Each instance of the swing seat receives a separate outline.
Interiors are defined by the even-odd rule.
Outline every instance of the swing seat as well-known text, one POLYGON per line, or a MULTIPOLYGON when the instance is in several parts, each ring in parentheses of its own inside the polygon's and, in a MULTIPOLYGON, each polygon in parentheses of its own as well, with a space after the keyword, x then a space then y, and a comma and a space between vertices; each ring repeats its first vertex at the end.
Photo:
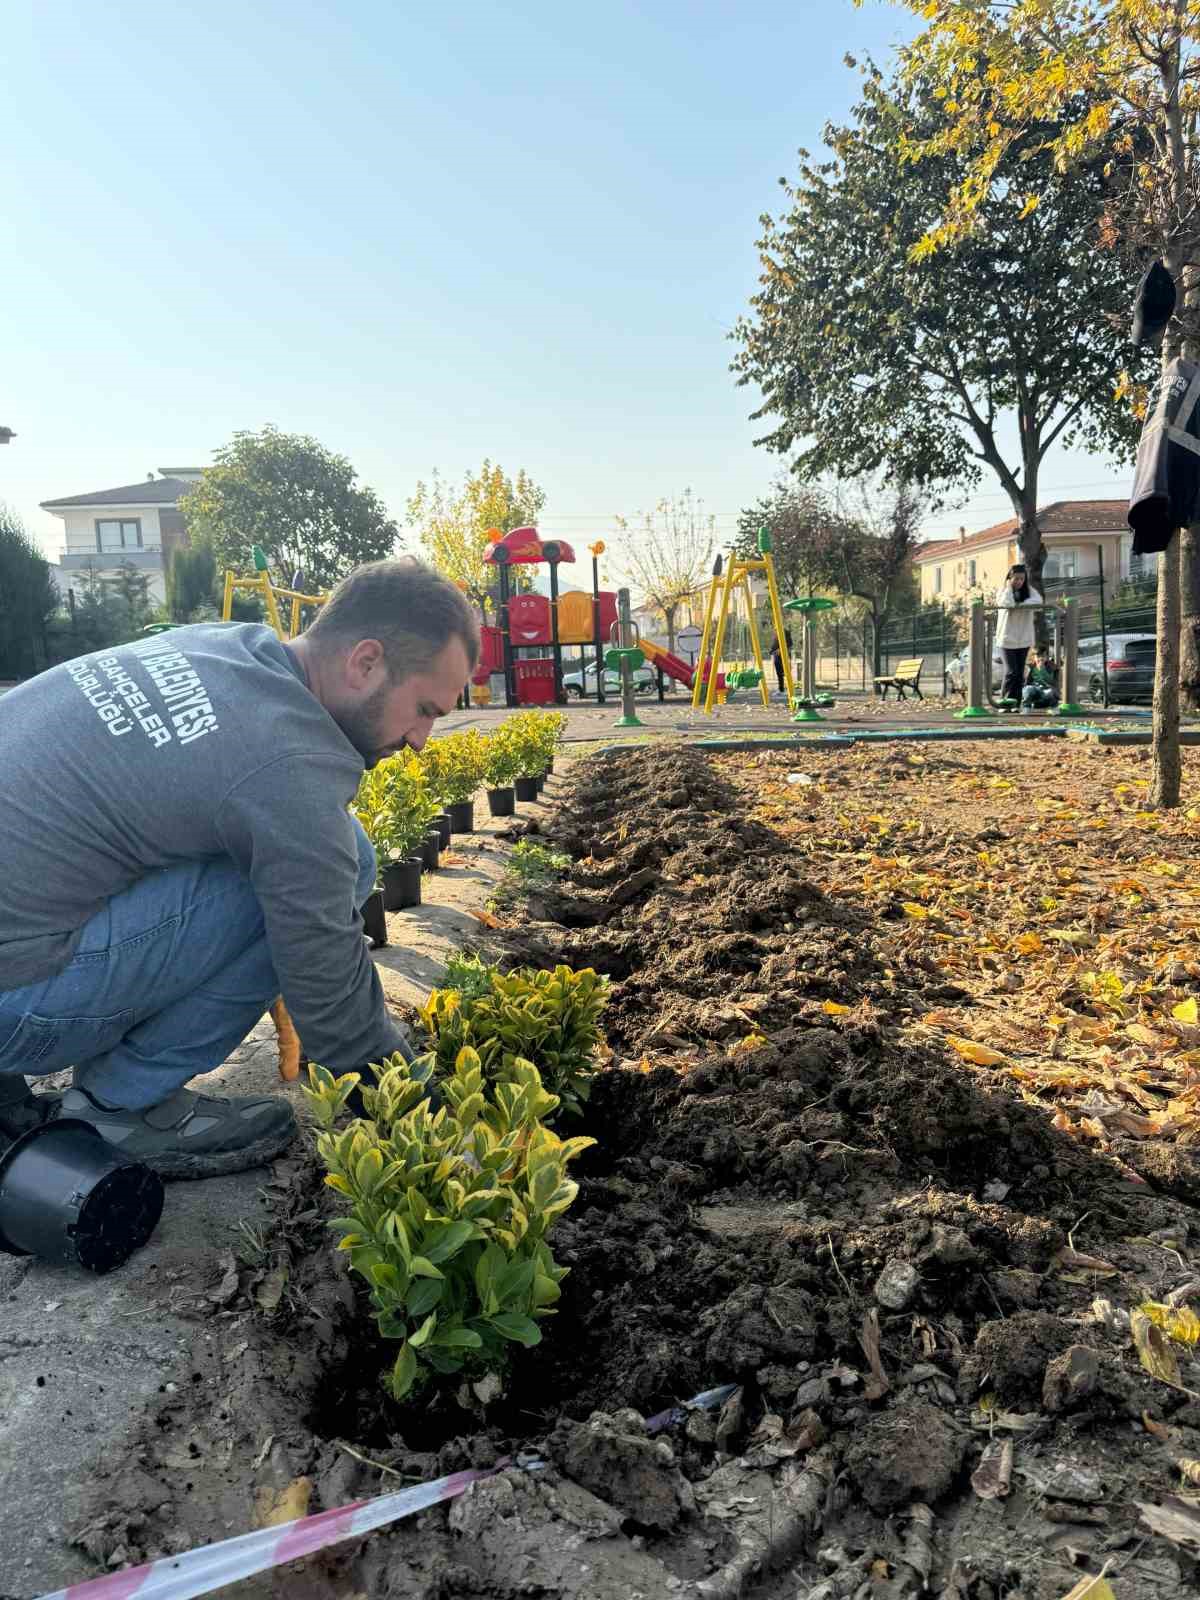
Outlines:
POLYGON ((733 670, 728 676, 728 683, 730 687, 748 689, 758 687, 762 680, 762 673, 755 668, 733 670))

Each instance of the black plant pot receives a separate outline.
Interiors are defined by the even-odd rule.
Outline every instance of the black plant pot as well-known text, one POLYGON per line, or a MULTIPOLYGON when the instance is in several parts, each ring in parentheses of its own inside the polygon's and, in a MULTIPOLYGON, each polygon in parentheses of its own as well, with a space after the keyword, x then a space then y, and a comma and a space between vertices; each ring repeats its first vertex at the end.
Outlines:
POLYGON ((554 772, 554 760, 552 756, 547 765, 546 770, 547 774, 550 774, 554 772))
POLYGON ((537 791, 539 795, 544 791, 547 779, 547 776, 544 772, 536 778, 537 791))
POLYGON ((474 798, 465 801, 451 804, 446 807, 452 833, 468 834, 474 832, 474 798))
POLYGON ((433 820, 433 827, 438 831, 440 851, 449 849, 452 829, 450 816, 446 811, 437 815, 433 820))
POLYGON ((538 792, 538 778, 534 776, 522 776, 515 779, 514 787, 515 793, 515 800, 520 803, 526 803, 536 801, 538 792))
POLYGON ((515 814, 515 797, 513 787, 487 788, 487 796, 490 812, 493 817, 511 816, 515 814))
POLYGON ((163 1213, 163 1180, 148 1167, 125 1157, 87 1122, 63 1117, 24 1134, 0 1156, 0 1249, 14 1255, 34 1255, 54 1263, 80 1266, 99 1275, 119 1266, 149 1239, 163 1213))
POLYGON ((387 947, 388 941, 383 890, 375 889, 368 897, 361 910, 364 926, 364 934, 370 941, 373 948, 387 947))
POLYGON ((425 870, 431 872, 437 870, 439 864, 440 844, 440 833, 435 829, 430 829, 426 834, 418 852, 420 856, 425 870))
POLYGON ((399 861, 389 863, 382 874, 385 909, 393 912, 421 905, 421 890, 420 881, 424 863, 421 854, 412 854, 399 861))

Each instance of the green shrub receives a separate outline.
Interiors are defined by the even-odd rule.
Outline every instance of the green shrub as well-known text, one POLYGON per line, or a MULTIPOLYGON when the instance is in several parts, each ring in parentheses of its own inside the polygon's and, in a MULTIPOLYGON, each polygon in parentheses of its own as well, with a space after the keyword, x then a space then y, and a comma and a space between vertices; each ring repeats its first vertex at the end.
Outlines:
POLYGON ((513 748, 516 776, 539 776, 548 767, 548 759, 545 755, 546 735, 542 712, 528 711, 512 716, 502 727, 513 748))
POLYGON ((493 970, 488 991, 473 998, 451 987, 434 990, 420 1014, 432 1042, 439 1075, 450 1073, 463 1048, 477 1050, 488 1081, 504 1081, 518 1059, 533 1061, 546 1085, 570 1114, 578 1114, 589 1095, 600 1038, 599 1022, 608 995, 608 982, 591 969, 574 971, 563 964, 551 972, 521 969, 505 975, 493 970))
POLYGON ((486 738, 484 778, 488 788, 509 787, 521 770, 522 751, 520 733, 514 728, 515 718, 502 724, 486 738))
POLYGON ((419 759, 413 752, 402 752, 380 763, 363 775, 353 808, 384 864, 411 854, 421 842, 440 805, 431 791, 419 759))
POLYGON ((574 1201, 578 1185, 566 1175, 568 1163, 596 1141, 586 1138, 561 1139, 543 1122, 558 1106, 530 1062, 515 1059, 504 1082, 486 1084, 477 1052, 464 1048, 440 1089, 447 1104, 434 1113, 422 1097, 433 1065, 429 1058, 410 1064, 397 1054, 375 1069, 377 1086, 362 1088, 367 1117, 336 1133, 333 1126, 360 1074, 335 1078, 323 1068, 310 1065, 306 1096, 322 1129, 316 1148, 327 1170, 326 1183, 350 1202, 347 1214, 331 1220, 353 1269, 366 1280, 382 1336, 402 1342, 387 1383, 394 1397, 401 1400, 436 1374, 503 1372, 512 1343, 533 1346, 542 1340, 541 1322, 551 1315, 567 1270, 557 1266, 545 1239, 554 1222, 574 1201))
POLYGON ((483 781, 489 739, 473 729, 449 734, 430 740, 425 746, 419 758, 431 792, 442 807, 462 803, 471 799, 483 781))

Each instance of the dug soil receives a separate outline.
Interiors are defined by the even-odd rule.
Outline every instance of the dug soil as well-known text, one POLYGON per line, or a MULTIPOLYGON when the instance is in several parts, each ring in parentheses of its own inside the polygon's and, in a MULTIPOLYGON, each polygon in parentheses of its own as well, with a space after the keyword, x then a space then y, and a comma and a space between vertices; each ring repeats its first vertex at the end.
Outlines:
MULTIPOLYGON (((454 1506, 257 1584, 254 1593, 437 1597, 751 1595, 767 1600, 936 1595, 952 1600, 1054 1600, 1101 1572, 1119 1600, 1198 1592, 1199 1520, 1178 1464, 1200 1453, 1200 1373, 1187 1348, 1159 1340, 1170 1383, 1144 1369, 1131 1340, 1130 1308, 1188 1295, 1196 1219, 1172 1166, 1162 1174, 1062 1125, 1009 1074, 966 1061, 925 1018, 978 1003, 972 983, 946 974, 935 927, 897 947, 893 912, 814 873, 811 850, 759 815, 765 786, 786 792, 787 758, 717 759, 678 747, 596 756, 578 765, 553 816, 533 826, 573 864, 499 939, 509 964, 593 966, 613 979, 606 1023, 609 1057, 594 1086, 583 1129, 599 1142, 577 1165, 581 1193, 551 1241, 570 1278, 545 1343, 517 1358, 498 1402, 470 1411, 451 1393, 403 1410, 384 1399, 379 1376, 390 1357, 327 1243, 325 1199, 311 1155, 280 1165, 272 1179, 278 1225, 196 1294, 195 1376, 139 1421, 131 1451, 78 1497, 77 1536, 99 1563, 113 1567, 242 1530, 257 1518, 323 1508, 524 1450, 543 1465, 503 1470, 454 1506), (680 1411, 652 1438, 643 1421, 719 1384, 740 1386, 720 1407, 680 1411)), ((843 781, 895 790, 886 752, 844 758, 843 781)), ((832 835, 811 782, 792 784, 791 806, 832 835)), ((1003 1002, 1019 1026, 1020 992, 1003 1002)))

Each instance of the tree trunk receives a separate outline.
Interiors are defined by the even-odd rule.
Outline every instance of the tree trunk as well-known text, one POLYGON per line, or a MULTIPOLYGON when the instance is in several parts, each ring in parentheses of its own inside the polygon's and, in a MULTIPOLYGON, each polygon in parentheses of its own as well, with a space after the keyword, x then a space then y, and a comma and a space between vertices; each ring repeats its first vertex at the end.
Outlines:
POLYGON ((1195 523, 1179 532, 1180 598, 1180 642, 1179 675, 1180 709, 1188 714, 1200 713, 1200 523, 1195 523))
POLYGON ((675 654, 675 629, 676 607, 664 608, 664 614, 668 639, 668 650, 670 654, 675 654))
POLYGON ((1159 558, 1157 610, 1158 653, 1154 692, 1151 754, 1152 758, 1152 775, 1147 804, 1158 809, 1174 808, 1179 804, 1181 781, 1181 764, 1179 740, 1179 699, 1180 539, 1176 534, 1159 558))
MULTIPOLYGON (((1159 579, 1157 603, 1157 655, 1154 694, 1151 755, 1152 767, 1148 803, 1157 808, 1173 808, 1179 804, 1181 781, 1181 758, 1179 741, 1181 577, 1180 556, 1181 534, 1175 534, 1159 559, 1159 579)), ((1182 217, 1186 212, 1188 159, 1180 98, 1182 43, 1188 0, 1175 0, 1176 34, 1174 47, 1163 55, 1160 68, 1166 112, 1166 149, 1170 165, 1174 216, 1182 217)), ((1169 236, 1162 257, 1167 270, 1179 281, 1185 261, 1180 247, 1182 240, 1169 236)), ((1163 368, 1179 352, 1178 332, 1169 325, 1161 347, 1163 368)))
POLYGON ((882 675, 881 652, 882 640, 879 619, 873 607, 870 614, 872 642, 873 676, 882 675))
MULTIPOLYGON (((1029 587, 1044 597, 1043 574, 1046 552, 1041 530, 1037 520, 1036 494, 1037 476, 1035 468, 1032 473, 1027 462, 1025 470, 1025 482, 1019 514, 1018 546, 1021 558, 1028 570, 1029 587)), ((1034 618, 1035 643, 1040 648, 1048 647, 1049 633, 1045 611, 1038 611, 1034 618)))

